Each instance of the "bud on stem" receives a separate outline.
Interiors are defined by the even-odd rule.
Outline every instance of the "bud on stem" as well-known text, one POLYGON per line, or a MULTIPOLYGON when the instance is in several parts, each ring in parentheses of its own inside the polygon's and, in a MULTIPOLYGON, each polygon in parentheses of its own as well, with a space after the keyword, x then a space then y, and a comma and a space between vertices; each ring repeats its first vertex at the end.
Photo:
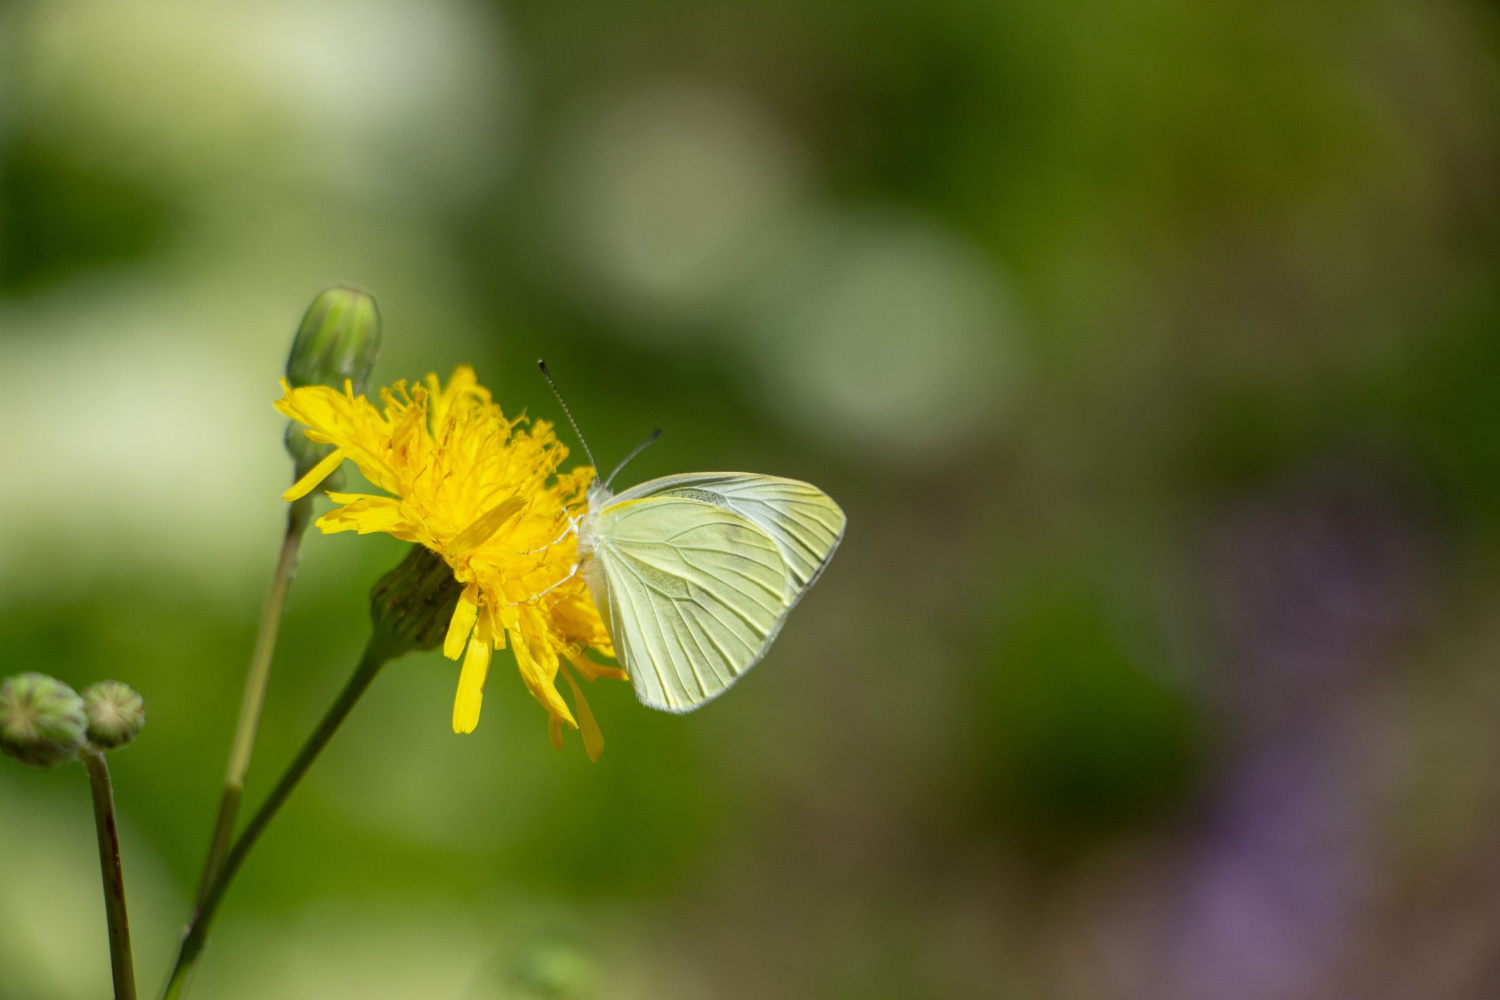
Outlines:
POLYGON ((115 750, 129 745, 136 737, 145 723, 145 711, 142 697, 127 685, 117 681, 102 681, 90 686, 82 695, 88 722, 87 736, 90 743, 102 750, 115 750))
MULTIPOLYGON (((321 384, 342 391, 347 380, 356 396, 364 393, 380 348, 381 322, 375 300, 365 292, 346 287, 333 287, 315 297, 302 320, 287 359, 286 380, 293 388, 321 384)), ((299 426, 293 425, 286 430, 286 447, 296 461, 299 479, 332 451, 332 446, 314 442, 306 438, 299 426)))

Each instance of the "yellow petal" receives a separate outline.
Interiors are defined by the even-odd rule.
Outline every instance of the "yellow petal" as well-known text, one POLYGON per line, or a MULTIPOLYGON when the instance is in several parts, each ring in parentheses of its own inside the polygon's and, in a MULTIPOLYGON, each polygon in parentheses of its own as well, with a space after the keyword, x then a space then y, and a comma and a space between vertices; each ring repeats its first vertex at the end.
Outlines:
POLYGON ((507 634, 502 623, 498 621, 491 604, 486 604, 481 607, 478 626, 479 634, 490 641, 496 649, 505 649, 507 644, 507 634))
POLYGON ((444 656, 457 661, 463 651, 479 614, 479 607, 474 600, 478 589, 471 586, 460 595, 446 635, 443 648, 444 656))
POLYGON ((561 726, 558 719, 554 716, 549 716, 549 737, 555 750, 561 750, 563 746, 563 736, 561 726))
POLYGON ((340 465, 345 457, 341 449, 335 449, 282 495, 284 500, 290 502, 300 499, 314 489, 340 465))
POLYGON ((590 707, 577 683, 568 670, 562 670, 573 693, 585 748, 592 762, 596 763, 604 748, 604 740, 590 707))
POLYGON ((555 670, 549 674, 545 665, 536 659, 524 635, 512 634, 512 645, 523 681, 530 692, 553 717, 567 723, 570 727, 577 728, 577 724, 569 708, 555 688, 555 670))
MULTIPOLYGON (((288 390, 283 399, 276 401, 275 408, 284 415, 304 425, 310 440, 334 445, 356 464, 367 478, 390 493, 401 494, 404 481, 400 468, 410 463, 410 457, 395 451, 390 447, 395 429, 391 421, 377 411, 364 396, 352 398, 327 386, 315 385, 288 390)), ((390 416, 400 417, 399 409, 390 416)))
POLYGON ((455 537, 450 547, 454 557, 460 558, 469 554, 485 542, 510 520, 524 509, 526 501, 518 495, 513 495, 495 506, 478 518, 455 537))
POLYGON ((383 532, 402 537, 413 535, 413 526, 403 509, 401 502, 393 498, 365 495, 328 492, 329 498, 344 505, 322 516, 316 523, 325 534, 353 530, 361 534, 383 532))
POLYGON ((572 647, 563 647, 562 652, 584 678, 592 683, 601 676, 621 680, 629 680, 628 673, 622 668, 600 664, 590 659, 572 647))
POLYGON ((490 663, 491 649, 488 643, 476 639, 471 639, 462 669, 455 701, 453 716, 453 728, 455 733, 464 734, 470 733, 476 728, 480 715, 484 686, 490 663))

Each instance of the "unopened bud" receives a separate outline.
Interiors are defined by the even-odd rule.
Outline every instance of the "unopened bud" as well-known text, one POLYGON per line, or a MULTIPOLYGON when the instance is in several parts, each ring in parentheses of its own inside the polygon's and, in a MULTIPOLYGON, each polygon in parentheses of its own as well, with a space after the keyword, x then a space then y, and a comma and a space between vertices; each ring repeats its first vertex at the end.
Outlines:
POLYGON ((304 315, 289 354, 286 369, 287 380, 294 388, 319 384, 342 390, 346 380, 352 381, 355 394, 364 394, 380 345, 380 317, 374 298, 365 292, 346 287, 335 287, 324 291, 315 298, 304 315))
POLYGON ((371 615, 376 633, 391 658, 413 651, 434 649, 442 644, 463 586, 455 579, 452 569, 439 555, 417 543, 401 563, 377 582, 371 592, 371 615))
MULTIPOLYGON (((294 388, 312 385, 325 385, 342 392, 349 381, 356 395, 365 393, 380 348, 381 328, 380 316, 374 298, 362 291, 345 287, 334 287, 320 293, 306 311, 295 337, 286 365, 286 381, 294 388)), ((298 477, 312 468, 332 450, 332 446, 310 441, 297 425, 287 427, 286 447, 297 463, 298 477)))
POLYGON ((48 768, 73 759, 85 741, 87 722, 83 699, 67 684, 40 673, 24 673, 6 679, 0 686, 0 750, 25 764, 48 768))
POLYGON ((117 681, 102 681, 90 686, 82 694, 87 720, 87 738, 98 749, 113 750, 126 746, 134 740, 144 725, 146 716, 142 697, 127 685, 117 681))

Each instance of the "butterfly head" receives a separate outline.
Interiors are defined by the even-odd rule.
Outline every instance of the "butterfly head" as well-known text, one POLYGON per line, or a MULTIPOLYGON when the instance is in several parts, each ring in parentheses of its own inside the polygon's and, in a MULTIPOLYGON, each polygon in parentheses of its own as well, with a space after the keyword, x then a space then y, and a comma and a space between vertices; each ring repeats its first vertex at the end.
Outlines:
MULTIPOLYGON (((610 487, 613 481, 628 463, 659 438, 662 429, 656 428, 648 438, 629 453, 605 480, 596 479, 586 493, 587 513, 577 529, 580 551, 587 556, 592 550, 592 530, 593 522, 599 511, 609 504, 614 495, 610 487)), ((544 361, 539 360, 538 365, 564 412, 598 476, 598 466, 579 428, 555 383, 544 361)))
POLYGON ((596 513, 611 502, 615 494, 607 484, 596 480, 588 489, 585 496, 587 507, 590 513, 596 513))

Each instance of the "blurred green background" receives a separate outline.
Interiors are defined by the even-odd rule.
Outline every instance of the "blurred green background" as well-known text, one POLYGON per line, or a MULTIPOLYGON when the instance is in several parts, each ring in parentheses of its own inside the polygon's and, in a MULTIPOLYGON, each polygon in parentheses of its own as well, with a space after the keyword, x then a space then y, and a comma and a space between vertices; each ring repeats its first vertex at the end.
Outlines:
MULTIPOLYGON (((473 363, 508 411, 559 416, 532 362, 545 355, 606 466, 660 424, 666 434, 624 477, 735 468, 809 479, 850 515, 846 544, 766 659, 729 697, 682 719, 639 708, 624 684, 590 689, 609 749, 591 766, 576 738, 554 754, 542 714, 502 657, 474 735, 449 730, 456 666, 431 655, 389 669, 256 852, 231 895, 192 995, 213 998, 1285 1000, 1493 998, 1500 984, 1500 88, 1500 11, 1462 0, 1199 2, 581 0, 14 0, 0 11, 0 671, 126 680, 146 696, 150 725, 115 765, 143 991, 159 984, 201 863, 290 475, 271 398, 300 311, 322 286, 351 281, 376 293, 386 321, 378 383, 473 363)), ((0 765, 0 999, 104 997, 109 968, 83 769, 40 773, 0 765)), ((402 552, 390 539, 310 536, 294 586, 248 795, 256 802, 343 681, 364 639, 367 588, 402 552)))

